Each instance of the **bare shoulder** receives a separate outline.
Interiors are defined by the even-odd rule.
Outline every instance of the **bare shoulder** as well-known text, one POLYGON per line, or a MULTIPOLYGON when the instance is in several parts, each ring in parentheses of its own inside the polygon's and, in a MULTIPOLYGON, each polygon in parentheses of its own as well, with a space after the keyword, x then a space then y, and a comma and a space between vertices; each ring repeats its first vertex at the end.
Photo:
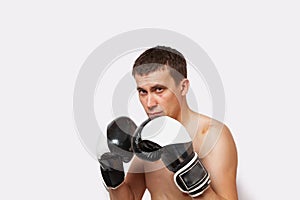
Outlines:
POLYGON ((196 146, 195 150, 198 152, 200 158, 204 158, 214 151, 215 152, 217 151, 216 147, 222 148, 226 148, 225 147, 224 145, 228 145, 231 147, 235 148, 235 144, 231 133, 228 127, 223 123, 219 121, 204 115, 198 114, 197 116, 199 123, 196 140, 194 143, 196 146))
POLYGON ((217 140, 215 146, 212 150, 211 153, 219 154, 219 153, 223 154, 225 153, 236 154, 236 146, 233 137, 229 128, 223 123, 216 120, 212 119, 208 129, 207 132, 208 135, 212 134, 213 135, 217 135, 217 140))
MULTIPOLYGON (((203 163, 209 172, 211 177, 211 184, 214 191, 218 194, 222 196, 227 199, 237 199, 236 179, 237 167, 237 152, 236 145, 230 130, 225 124, 216 120, 211 119, 205 134, 207 134, 206 138, 204 142, 210 142, 209 152, 201 159, 203 163), (213 141, 208 141, 211 139, 213 141)), ((202 147, 202 149, 206 146, 202 147)))
POLYGON ((208 145, 212 145, 212 149, 211 147, 210 150, 204 158, 207 157, 213 158, 219 161, 219 162, 223 160, 225 164, 225 159, 228 159, 228 157, 231 162, 235 162, 237 158, 237 154, 236 145, 233 137, 230 130, 226 125, 221 122, 215 120, 211 120, 211 124, 210 124, 206 134, 207 134, 205 143, 208 143, 208 145), (209 142, 210 139, 215 141, 211 141, 211 144, 209 144, 210 141, 209 142))

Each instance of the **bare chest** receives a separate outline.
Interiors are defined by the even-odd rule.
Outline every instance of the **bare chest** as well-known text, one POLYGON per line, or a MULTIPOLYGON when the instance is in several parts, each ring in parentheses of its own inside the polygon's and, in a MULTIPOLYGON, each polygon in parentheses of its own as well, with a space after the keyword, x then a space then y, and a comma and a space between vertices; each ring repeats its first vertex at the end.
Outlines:
POLYGON ((145 174, 145 176, 146 186, 149 191, 151 195, 151 199, 154 200, 164 200, 171 199, 169 200, 183 199, 183 200, 187 199, 191 199, 191 197, 186 194, 182 193, 176 186, 173 180, 173 172, 171 172, 166 168, 163 165, 161 161, 156 162, 145 165, 145 170, 149 171, 145 174), (151 169, 155 169, 154 171, 151 169))

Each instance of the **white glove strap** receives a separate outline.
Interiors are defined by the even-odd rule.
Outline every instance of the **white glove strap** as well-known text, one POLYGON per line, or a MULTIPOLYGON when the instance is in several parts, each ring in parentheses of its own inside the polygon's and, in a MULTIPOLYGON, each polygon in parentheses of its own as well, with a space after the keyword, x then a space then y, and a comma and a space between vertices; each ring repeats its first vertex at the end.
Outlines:
MULTIPOLYGON (((175 173, 173 178, 176 185, 181 191, 181 192, 188 193, 196 191, 203 187, 205 184, 208 185, 210 182, 210 177, 202 163, 200 161, 196 152, 193 158, 192 158, 190 162, 180 169, 175 173), (204 174, 200 175, 203 177, 198 177, 194 175, 198 175, 202 170, 204 174), (176 181, 180 181, 180 183, 184 185, 184 187, 179 185, 180 184, 176 181), (191 180, 189 184, 187 181, 187 178, 191 180)), ((202 194, 205 190, 201 191, 199 191, 199 193, 192 195, 194 196, 198 196, 202 194)), ((207 187, 204 189, 209 188, 207 187)))

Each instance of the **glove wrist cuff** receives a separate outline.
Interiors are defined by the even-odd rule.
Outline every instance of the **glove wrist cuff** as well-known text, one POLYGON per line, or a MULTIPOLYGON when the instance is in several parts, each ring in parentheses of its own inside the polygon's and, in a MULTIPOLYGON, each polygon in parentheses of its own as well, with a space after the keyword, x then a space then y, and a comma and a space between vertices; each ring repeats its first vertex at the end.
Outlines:
POLYGON ((209 187, 210 179, 209 173, 207 171, 201 162, 196 152, 194 156, 194 157, 183 167, 177 171, 174 175, 174 181, 176 185, 181 191, 185 193, 189 193, 190 196, 195 197, 200 195, 209 187))

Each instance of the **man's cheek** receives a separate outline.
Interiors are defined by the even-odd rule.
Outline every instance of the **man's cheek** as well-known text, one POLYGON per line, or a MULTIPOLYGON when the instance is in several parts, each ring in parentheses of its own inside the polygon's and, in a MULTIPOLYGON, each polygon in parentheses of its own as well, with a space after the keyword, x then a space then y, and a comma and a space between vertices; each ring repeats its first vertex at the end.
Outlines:
POLYGON ((145 111, 147 107, 145 101, 144 100, 140 98, 141 99, 139 99, 142 106, 143 106, 143 107, 145 111))

